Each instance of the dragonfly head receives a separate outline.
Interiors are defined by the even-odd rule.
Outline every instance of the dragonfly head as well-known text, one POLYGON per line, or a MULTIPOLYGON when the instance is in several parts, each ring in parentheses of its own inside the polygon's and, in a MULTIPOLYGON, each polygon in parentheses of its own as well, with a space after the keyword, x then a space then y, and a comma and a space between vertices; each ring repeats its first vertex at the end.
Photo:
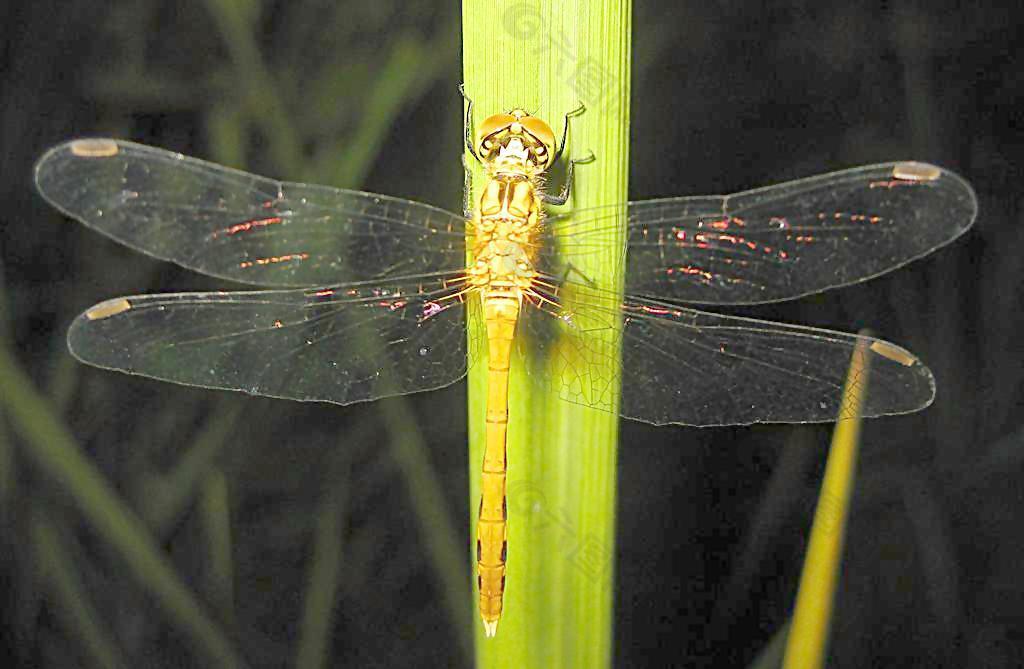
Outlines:
POLYGON ((475 147, 482 161, 493 165, 514 167, 532 172, 542 172, 549 168, 555 154, 555 137, 549 125, 539 118, 535 117, 520 109, 514 109, 507 113, 493 115, 484 120, 478 129, 475 147))

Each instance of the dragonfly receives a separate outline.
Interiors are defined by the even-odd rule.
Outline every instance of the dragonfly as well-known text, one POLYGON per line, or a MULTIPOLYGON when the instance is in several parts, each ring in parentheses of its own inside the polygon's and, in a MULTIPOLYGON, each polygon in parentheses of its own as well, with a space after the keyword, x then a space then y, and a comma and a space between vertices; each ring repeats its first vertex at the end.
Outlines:
POLYGON ((494 635, 501 615, 507 553, 506 443, 509 366, 529 354, 556 359, 556 364, 526 368, 531 381, 565 400, 656 425, 713 426, 836 421, 848 362, 859 342, 866 346, 873 378, 861 412, 868 417, 914 412, 931 404, 936 387, 930 370, 908 350, 882 339, 710 312, 684 305, 751 305, 790 299, 874 278, 931 252, 963 234, 975 220, 978 202, 970 185, 953 172, 912 160, 864 166, 729 195, 676 197, 545 214, 545 205, 565 203, 578 159, 569 161, 565 185, 557 196, 546 192, 542 182, 564 149, 570 114, 559 140, 546 122, 521 110, 490 116, 473 132, 471 102, 466 111, 467 152, 484 166, 485 179, 474 207, 462 213, 385 195, 267 178, 153 147, 111 138, 75 139, 49 149, 35 166, 35 182, 43 197, 63 213, 135 250, 212 277, 255 286, 252 290, 135 295, 110 299, 85 310, 69 327, 68 342, 72 355, 91 365, 193 386, 341 405, 442 388, 463 379, 473 365, 488 364, 487 430, 476 546, 479 609, 487 637, 494 635), (624 292, 603 289, 578 269, 611 239, 620 240, 616 268, 624 277, 624 292))

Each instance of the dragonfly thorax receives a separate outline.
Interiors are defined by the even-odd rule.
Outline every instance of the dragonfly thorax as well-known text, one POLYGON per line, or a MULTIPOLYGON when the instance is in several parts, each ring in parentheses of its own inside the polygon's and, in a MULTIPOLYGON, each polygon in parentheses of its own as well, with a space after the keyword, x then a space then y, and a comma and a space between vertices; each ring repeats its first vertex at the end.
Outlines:
POLYGON ((512 287, 524 290, 529 289, 536 274, 531 252, 538 227, 541 209, 538 191, 535 182, 520 176, 504 175, 490 179, 484 188, 475 217, 476 242, 474 246, 474 261, 470 266, 470 282, 477 287, 490 287, 505 290, 512 287))

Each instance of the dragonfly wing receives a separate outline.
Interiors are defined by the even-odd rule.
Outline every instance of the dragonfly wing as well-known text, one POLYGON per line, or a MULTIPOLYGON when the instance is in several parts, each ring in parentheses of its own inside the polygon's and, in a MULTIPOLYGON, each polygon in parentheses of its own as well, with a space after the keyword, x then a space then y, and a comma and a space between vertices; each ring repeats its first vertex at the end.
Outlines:
POLYGON ((242 391, 254 395, 345 404, 442 387, 463 378, 476 347, 467 341, 464 308, 455 291, 436 281, 399 280, 373 286, 362 284, 303 290, 163 294, 112 299, 91 308, 74 321, 67 337, 74 356, 89 364, 188 385, 242 391))
POLYGON ((857 341, 866 340, 871 368, 863 415, 868 417, 913 412, 928 406, 934 397, 934 380, 929 370, 915 356, 892 343, 856 335, 712 313, 636 298, 616 304, 603 294, 577 287, 575 297, 563 297, 561 307, 523 310, 523 327, 543 358, 529 366, 538 382, 550 385, 565 400, 620 414, 627 418, 651 423, 702 426, 740 425, 766 422, 793 423, 833 421, 840 417, 843 385, 857 341), (613 405, 613 391, 621 384, 621 406, 613 405))
MULTIPOLYGON (((972 225, 977 212, 977 199, 969 184, 952 172, 928 164, 903 162, 860 167, 727 196, 709 196, 630 202, 626 215, 628 247, 625 276, 626 292, 664 299, 707 304, 754 304, 789 299, 869 279, 912 261, 955 239, 972 225)), ((586 265, 573 257, 589 254, 614 232, 609 228, 623 208, 612 206, 549 217, 550 239, 544 272, 554 276, 565 274, 564 265, 586 265)))
POLYGON ((38 189, 49 202, 69 216, 136 250, 205 274, 252 284, 276 287, 324 285, 439 272, 465 266, 465 222, 462 217, 422 203, 363 192, 268 179, 157 148, 114 139, 87 139, 68 142, 50 149, 36 164, 35 179, 38 189))

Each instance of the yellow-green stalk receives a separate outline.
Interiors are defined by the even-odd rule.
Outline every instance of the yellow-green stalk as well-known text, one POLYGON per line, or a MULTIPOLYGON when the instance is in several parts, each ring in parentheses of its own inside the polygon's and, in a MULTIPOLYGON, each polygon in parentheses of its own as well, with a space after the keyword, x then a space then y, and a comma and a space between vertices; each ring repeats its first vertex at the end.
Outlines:
POLYGON ((841 563, 847 517, 852 495, 858 450, 862 408, 867 389, 868 368, 867 340, 861 340, 853 354, 845 385, 840 415, 835 428, 801 577, 795 608, 787 639, 783 666, 787 669, 812 669, 823 667, 830 625, 835 589, 841 563))
MULTIPOLYGON (((613 597, 617 416, 568 403, 526 376, 523 360, 513 356, 510 387, 508 445, 508 556, 504 612, 495 638, 486 639, 475 611, 477 660, 480 667, 601 667, 610 665, 613 597)), ((477 122, 492 114, 520 107, 547 121, 560 135, 565 114, 585 103, 586 112, 572 120, 565 157, 583 157, 593 150, 595 162, 579 166, 572 198, 567 206, 576 209, 627 200, 631 2, 620 0, 525 0, 521 2, 463 0, 464 82, 477 122)), ((485 438, 486 364, 477 364, 469 373, 471 528, 476 525, 480 469, 485 438)), ((621 291, 621 277, 609 274, 622 247, 611 240, 608 248, 594 255, 581 269, 604 288, 621 291)), ((475 171, 474 185, 479 187, 482 173, 475 171)))

